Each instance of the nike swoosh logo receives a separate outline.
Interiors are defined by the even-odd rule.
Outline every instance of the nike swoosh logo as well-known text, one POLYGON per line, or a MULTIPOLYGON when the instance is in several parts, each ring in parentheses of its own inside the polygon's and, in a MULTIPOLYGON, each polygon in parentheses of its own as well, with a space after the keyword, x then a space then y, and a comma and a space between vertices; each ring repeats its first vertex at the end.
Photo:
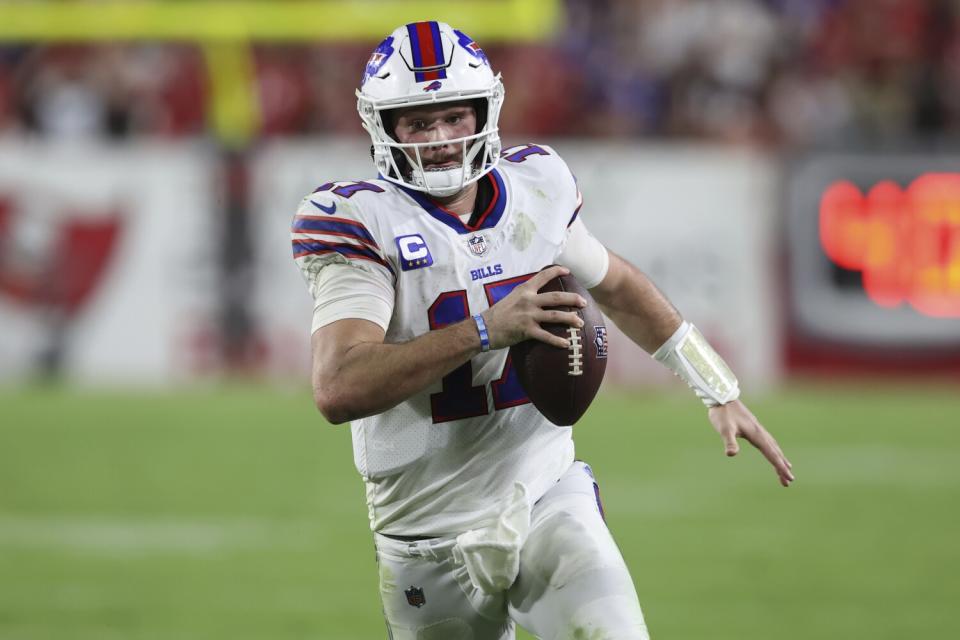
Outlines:
POLYGON ((335 213, 337 206, 335 202, 328 207, 322 205, 316 202, 311 200, 311 203, 316 207, 325 213, 331 215, 335 213))

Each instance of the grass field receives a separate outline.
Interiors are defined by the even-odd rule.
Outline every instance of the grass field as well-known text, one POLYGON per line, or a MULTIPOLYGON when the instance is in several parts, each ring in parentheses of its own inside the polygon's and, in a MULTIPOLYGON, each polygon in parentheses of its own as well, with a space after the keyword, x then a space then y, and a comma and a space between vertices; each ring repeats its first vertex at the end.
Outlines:
MULTIPOLYGON (((306 390, 292 393, 246 386, 173 395, 85 394, 51 389, 0 393, 0 639, 364 639, 385 637, 377 599, 375 566, 360 480, 351 466, 349 429, 326 426, 313 410, 306 390)), ((654 639, 943 639, 960 637, 960 393, 956 390, 864 385, 832 389, 807 387, 752 402, 751 407, 776 435, 794 464, 798 483, 785 490, 753 450, 728 460, 693 396, 602 396, 576 430, 578 453, 597 471, 610 524, 632 570, 654 639)))

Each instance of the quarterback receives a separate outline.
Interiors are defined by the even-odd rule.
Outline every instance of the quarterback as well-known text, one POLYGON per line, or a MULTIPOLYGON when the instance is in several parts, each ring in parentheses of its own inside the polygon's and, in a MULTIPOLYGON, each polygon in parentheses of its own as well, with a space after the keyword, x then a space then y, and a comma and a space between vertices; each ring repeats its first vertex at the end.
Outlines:
POLYGON ((571 428, 552 425, 525 397, 505 348, 529 338, 568 348, 567 341, 542 329, 543 321, 580 327, 579 315, 549 308, 587 304, 575 293, 537 291, 556 275, 572 273, 631 340, 669 367, 700 396, 729 456, 738 453, 737 437, 749 441, 769 460, 784 487, 793 480, 791 466, 775 441, 739 400, 738 380, 693 325, 685 321, 643 273, 607 249, 589 233, 580 215, 582 199, 573 175, 554 148, 533 143, 502 149, 497 125, 505 89, 481 48, 469 36, 443 23, 427 21, 400 26, 377 47, 368 61, 357 96, 360 118, 371 139, 376 179, 327 181, 302 201, 292 226, 293 255, 315 300, 312 328, 313 386, 316 405, 330 423, 351 422, 355 464, 363 479, 379 567, 381 596, 389 637, 398 640, 444 639, 508 640, 518 624, 542 639, 595 638, 622 640, 649 637, 630 574, 606 526, 591 467, 575 459, 571 428))

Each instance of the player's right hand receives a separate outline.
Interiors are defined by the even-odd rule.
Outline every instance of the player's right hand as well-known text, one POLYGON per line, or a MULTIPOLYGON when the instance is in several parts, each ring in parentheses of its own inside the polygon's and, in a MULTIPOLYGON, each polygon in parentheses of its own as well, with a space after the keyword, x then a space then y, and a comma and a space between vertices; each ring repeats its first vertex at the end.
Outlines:
POLYGON ((548 307, 586 307, 586 300, 576 293, 564 292, 554 292, 538 293, 539 289, 555 278, 570 273, 566 267, 553 266, 539 272, 523 284, 516 287, 513 291, 482 314, 488 332, 491 349, 505 348, 527 339, 536 339, 564 349, 569 348, 569 341, 565 338, 553 335, 541 327, 543 322, 563 324, 579 328, 583 325, 582 319, 574 312, 555 310, 548 307))

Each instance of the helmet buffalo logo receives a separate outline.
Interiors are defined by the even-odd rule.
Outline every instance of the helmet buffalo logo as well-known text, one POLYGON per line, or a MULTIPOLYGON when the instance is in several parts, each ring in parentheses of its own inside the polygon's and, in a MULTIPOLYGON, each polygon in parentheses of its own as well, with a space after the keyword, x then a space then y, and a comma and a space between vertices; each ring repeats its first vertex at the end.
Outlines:
POLYGON ((478 44, 471 38, 459 30, 453 30, 458 39, 458 43, 473 57, 480 62, 489 66, 489 60, 478 44))
POLYGON ((431 91, 437 91, 442 87, 442 83, 438 80, 435 80, 422 89, 426 92, 431 91))
POLYGON ((361 82, 361 85, 379 72, 386 62, 395 51, 392 45, 394 40, 393 36, 388 36, 374 51, 368 61, 364 71, 364 76, 361 82))
POLYGON ((419 609, 426 604, 426 601, 423 589, 418 587, 411 586, 404 592, 407 600, 410 605, 419 609))

